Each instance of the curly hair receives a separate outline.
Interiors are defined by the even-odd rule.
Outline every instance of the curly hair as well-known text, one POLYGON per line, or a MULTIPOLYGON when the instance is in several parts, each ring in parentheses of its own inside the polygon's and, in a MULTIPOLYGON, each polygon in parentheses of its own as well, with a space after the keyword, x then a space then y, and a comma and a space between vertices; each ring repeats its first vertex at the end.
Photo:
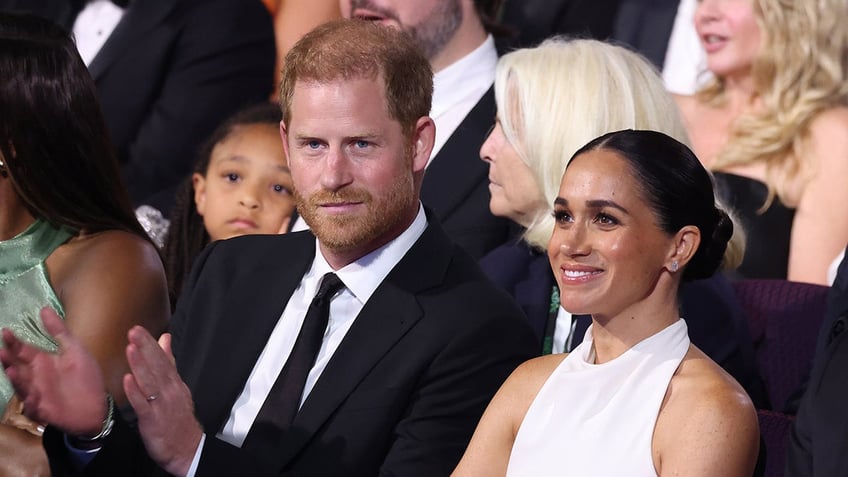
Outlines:
MULTIPOLYGON (((769 195, 765 207, 777 196, 784 201, 790 181, 800 177, 804 182, 815 174, 807 154, 810 124, 819 114, 831 108, 848 104, 848 79, 845 74, 848 63, 848 30, 844 26, 844 19, 848 17, 848 4, 843 0, 754 0, 754 11, 763 36, 761 52, 752 64, 752 76, 756 95, 763 105, 761 110, 738 117, 731 126, 726 144, 711 167, 715 170, 756 163, 765 163, 769 195)), ((726 84, 719 76, 697 93, 697 100, 718 107, 726 101, 726 84)))

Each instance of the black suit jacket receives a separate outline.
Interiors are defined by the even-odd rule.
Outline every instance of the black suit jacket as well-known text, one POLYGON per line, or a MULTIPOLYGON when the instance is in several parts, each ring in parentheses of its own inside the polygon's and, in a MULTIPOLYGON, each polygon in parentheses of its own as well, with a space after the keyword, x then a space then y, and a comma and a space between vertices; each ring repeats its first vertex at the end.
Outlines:
POLYGON ((494 121, 496 110, 493 88, 490 88, 451 135, 426 170, 421 192, 421 201, 433 211, 450 237, 474 258, 478 259, 494 248, 507 242, 517 231, 510 220, 492 215, 489 209, 490 199, 488 173, 488 165, 481 160, 479 151, 494 121))
POLYGON ((510 48, 534 47, 550 36, 557 35, 565 35, 583 38, 607 39, 611 36, 620 0, 506 0, 500 22, 511 30, 511 35, 503 42, 510 48))
POLYGON ((679 5, 679 0, 620 0, 615 22, 612 38, 616 40, 627 44, 646 57, 659 69, 663 68, 668 45, 679 5))
MULTIPOLYGON (((190 173, 200 144, 218 124, 242 107, 266 100, 273 87, 273 70, 275 63, 274 33, 270 17, 260 1, 230 0, 133 0, 120 22, 89 66, 89 70, 96 84, 104 116, 132 199, 137 204, 148 203, 166 212, 172 204, 175 186, 190 173)), ((29 11, 71 28, 76 15, 69 0, 0 0, 0 10, 29 11)))
MULTIPOLYGON (((313 259, 315 238, 307 232, 275 236, 248 236, 213 244, 198 259, 172 321, 173 343, 178 369, 194 395, 197 416, 208 434, 197 475, 284 475, 313 476, 388 475, 417 476, 448 475, 459 460, 488 401, 511 371, 520 363, 536 354, 532 333, 514 302, 485 278, 471 258, 452 244, 432 218, 427 230, 381 284, 363 308, 298 413, 290 432, 279 444, 279 454, 257 457, 213 437, 224 424, 284 307, 313 259)), ((94 461, 86 469, 86 475, 146 475, 152 469, 140 467, 144 453, 137 436, 122 425, 114 431, 94 461)), ((53 435, 47 444, 55 473, 66 464, 60 439, 53 435)))
POLYGON ((848 401, 848 335, 845 331, 848 326, 848 258, 843 258, 828 297, 828 307, 819 338, 812 372, 792 429, 787 450, 787 477, 815 476, 828 477, 848 477, 848 460, 845 453, 848 448, 848 413, 845 408, 848 401))
MULTIPOLYGON (((681 313, 686 321, 691 341, 733 376, 747 391, 755 403, 763 403, 765 394, 756 371, 753 348, 747 321, 730 283, 722 274, 717 273, 713 277, 684 284, 681 288, 681 313)), ((548 318, 551 290, 556 283, 547 255, 532 249, 524 241, 498 247, 480 261, 480 266, 493 282, 512 295, 524 312, 537 336, 539 349, 541 348, 545 324, 548 318)), ((573 347, 582 342, 588 324, 578 319, 578 328, 572 341, 573 347)))

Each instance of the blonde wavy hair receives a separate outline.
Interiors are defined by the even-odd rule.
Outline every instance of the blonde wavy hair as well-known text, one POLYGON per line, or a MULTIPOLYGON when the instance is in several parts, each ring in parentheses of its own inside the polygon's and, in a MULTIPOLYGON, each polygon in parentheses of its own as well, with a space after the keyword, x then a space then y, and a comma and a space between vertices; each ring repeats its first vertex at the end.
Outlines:
MULTIPOLYGON (((651 63, 640 55, 620 46, 595 40, 554 37, 536 47, 516 50, 501 57, 496 70, 495 93, 499 118, 504 135, 533 173, 548 207, 539 213, 525 232, 524 239, 531 247, 545 250, 554 228, 552 205, 559 192, 561 180, 569 160, 576 151, 593 139, 609 132, 625 129, 646 129, 662 132, 689 146, 690 141, 676 104, 664 87, 660 75, 651 63)), ((744 233, 735 219, 734 233, 724 257, 724 268, 735 268, 741 260, 744 250, 744 233)))
MULTIPOLYGON (((848 3, 844 0, 754 0, 754 10, 762 36, 761 52, 752 64, 752 77, 756 94, 762 105, 762 110, 738 117, 732 124, 727 143, 711 167, 715 170, 761 162, 766 165, 766 184, 770 193, 764 207, 768 206, 775 196, 785 202, 791 179, 799 178, 805 183, 815 174, 807 153, 810 124, 818 114, 833 107, 848 104, 848 82, 845 77, 848 66, 848 29, 844 26, 848 13, 848 3)), ((726 99, 723 78, 715 78, 697 93, 697 100, 719 107, 726 99)))

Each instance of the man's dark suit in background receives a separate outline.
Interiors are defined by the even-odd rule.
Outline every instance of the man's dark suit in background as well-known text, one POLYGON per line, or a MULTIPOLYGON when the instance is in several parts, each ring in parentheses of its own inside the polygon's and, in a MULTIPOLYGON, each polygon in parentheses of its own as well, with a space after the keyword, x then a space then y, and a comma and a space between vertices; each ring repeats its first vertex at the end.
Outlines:
POLYGON ((592 38, 602 40, 609 38, 612 34, 618 8, 622 0, 506 0, 501 17, 502 23, 514 33, 503 42, 510 48, 529 47, 535 46, 548 37, 555 35, 565 35, 583 38, 592 38))
POLYGON ((649 59, 660 71, 663 67, 667 50, 679 4, 679 0, 620 0, 614 26, 612 38, 628 45, 649 59))
MULTIPOLYGON (((461 456, 491 396, 519 363, 536 355, 534 339, 521 312, 509 298, 486 279, 472 259, 451 242, 429 213, 429 227, 367 302, 302 407, 273 460, 267 462, 211 436, 223 426, 284 307, 313 259, 315 239, 308 231, 280 236, 247 236, 214 244, 199 257, 171 324, 176 365, 195 398, 196 415, 209 434, 196 475, 423 476, 448 475, 461 456), (267 293, 268 284, 273 284, 278 294, 267 293)), ((151 467, 141 467, 128 456, 145 454, 139 436, 123 427, 116 429, 94 461, 86 467, 86 475, 150 475, 151 467)), ((61 433, 46 433, 51 456, 62 455, 64 445, 61 433)))
POLYGON ((828 309, 821 330, 812 373, 795 419, 787 450, 787 460, 786 477, 848 477, 848 459, 845 454, 848 449, 848 333, 844 333, 848 325, 848 258, 843 258, 828 298, 828 309))
MULTIPOLYGON (((275 48, 273 28, 270 17, 259 0, 132 0, 120 22, 88 67, 97 86, 103 112, 132 200, 136 205, 149 204, 167 213, 172 204, 175 186, 190 174, 198 146, 220 122, 242 107, 265 100, 272 89, 275 48)), ((70 0, 0 0, 0 9, 28 11, 45 17, 72 29, 76 14, 70 0)))
POLYGON ((428 167, 421 193, 422 202, 432 209, 451 238, 471 255, 478 259, 494 248, 506 242, 518 232, 508 219, 495 216, 489 212, 488 165, 479 159, 479 151, 492 125, 497 111, 494 96, 494 91, 491 87, 456 129, 428 167))

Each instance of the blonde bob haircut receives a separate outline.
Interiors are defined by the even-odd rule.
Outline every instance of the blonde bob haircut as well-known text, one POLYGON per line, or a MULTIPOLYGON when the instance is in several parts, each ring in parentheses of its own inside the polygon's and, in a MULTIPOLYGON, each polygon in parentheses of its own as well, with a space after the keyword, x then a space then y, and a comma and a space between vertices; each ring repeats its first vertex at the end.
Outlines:
MULTIPOLYGON (((690 141, 673 98, 667 92, 657 71, 645 58, 623 47, 595 40, 554 37, 533 48, 519 49, 501 57, 496 69, 495 91, 499 120, 505 136, 532 172, 548 206, 535 217, 525 233, 524 240, 532 247, 545 250, 554 228, 552 205, 559 193, 560 183, 569 159, 579 149, 593 139, 609 132, 625 129, 652 130, 664 133, 689 146, 690 141)), ((735 232, 724 258, 725 267, 737 267, 744 251, 744 238, 738 223, 734 220, 735 232)))
MULTIPOLYGON (((766 184, 769 190, 768 205, 775 195, 784 200, 790 180, 797 177, 807 181, 814 173, 805 150, 809 136, 809 126, 816 116, 829 108, 846 105, 848 97, 848 29, 845 24, 848 13, 848 3, 844 0, 753 0, 754 11, 762 36, 760 52, 753 62, 751 72, 756 97, 763 104, 760 112, 739 116, 730 129, 727 143, 711 167, 715 170, 761 162, 766 165, 766 184)), ((714 79, 697 94, 698 99, 706 104, 721 105, 725 100, 725 83, 721 77, 714 79)))

